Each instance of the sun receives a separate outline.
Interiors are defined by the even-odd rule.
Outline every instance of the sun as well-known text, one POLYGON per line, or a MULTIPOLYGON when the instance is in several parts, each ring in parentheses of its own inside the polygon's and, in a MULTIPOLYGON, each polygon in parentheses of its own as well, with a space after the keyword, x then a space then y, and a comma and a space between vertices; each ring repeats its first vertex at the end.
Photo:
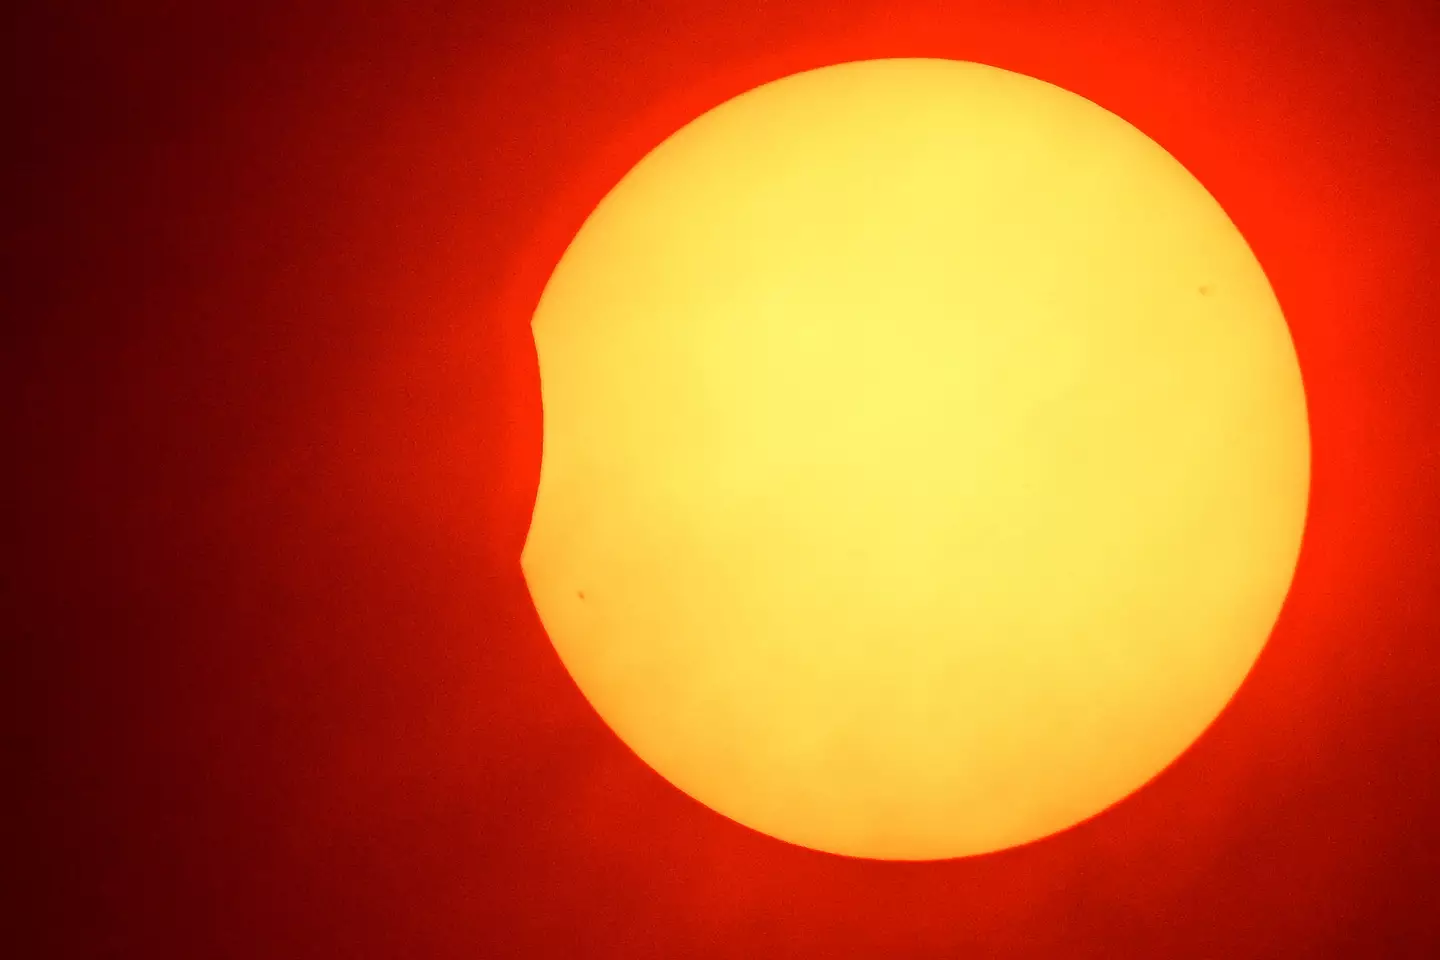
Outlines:
POLYGON ((990 852, 1048 836, 1108 808, 1155 776, 1195 740, 1236 692, 1275 623, 1295 569, 1309 494, 1309 438, 1301 373, 1281 309, 1256 258, 1220 205, 1176 159, 1125 121, 1081 97, 1036 79, 969 62, 909 59, 848 63, 787 77, 734 98, 684 127, 646 156, 597 206, 558 263, 533 316, 544 408, 544 460, 522 568, 544 628, 581 691, 619 738, 673 785, 724 816, 787 842, 855 857, 925 860, 990 852))

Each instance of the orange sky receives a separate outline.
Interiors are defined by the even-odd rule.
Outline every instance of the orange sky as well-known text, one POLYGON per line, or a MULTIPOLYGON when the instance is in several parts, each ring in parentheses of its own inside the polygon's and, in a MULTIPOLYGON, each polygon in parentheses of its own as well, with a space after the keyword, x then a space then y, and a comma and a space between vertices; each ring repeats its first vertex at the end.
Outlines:
POLYGON ((123 13, 38 2, 19 19, 16 305, 8 332, 18 571, 24 832, 33 844, 22 911, 56 957, 917 957, 1409 957, 1438 946, 1436 742, 1440 629, 1436 293, 1436 14, 1430 4, 1114 2, 1097 13, 1075 3, 541 3, 127 4, 123 13), (969 58, 1040 77, 1095 100, 1140 127, 1190 168, 1231 214, 1262 262, 1290 321, 1309 395, 1314 459, 1311 517, 1290 601, 1271 642, 1228 712, 1175 766, 1125 804, 1056 838, 975 860, 921 864, 858 862, 787 846, 734 825, 678 793, 629 754, 591 712, 555 658, 529 602, 518 565, 539 467, 539 389, 528 319, 552 266, 592 206, 643 153, 696 114, 758 83, 824 63, 881 55, 969 58))

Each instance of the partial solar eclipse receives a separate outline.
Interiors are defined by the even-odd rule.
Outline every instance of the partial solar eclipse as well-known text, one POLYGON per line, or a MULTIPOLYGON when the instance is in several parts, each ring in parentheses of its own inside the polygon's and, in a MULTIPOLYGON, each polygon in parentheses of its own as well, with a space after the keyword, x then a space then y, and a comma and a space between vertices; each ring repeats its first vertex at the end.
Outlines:
POLYGON ((543 467, 521 566, 546 633, 586 699, 635 754, 678 788, 722 815, 787 842, 854 857, 921 860, 973 855, 1026 843, 1070 827, 1126 797, 1183 753, 1233 697, 1273 628, 1294 572, 1308 504, 1309 437, 1302 377, 1286 322, 1259 263, 1221 206, 1175 158, 1128 123, 1087 100, 1037 79, 978 64, 910 58, 849 63, 795 75, 749 91, 696 119, 649 153, 597 206, 558 263, 533 316, 544 411, 543 467))

